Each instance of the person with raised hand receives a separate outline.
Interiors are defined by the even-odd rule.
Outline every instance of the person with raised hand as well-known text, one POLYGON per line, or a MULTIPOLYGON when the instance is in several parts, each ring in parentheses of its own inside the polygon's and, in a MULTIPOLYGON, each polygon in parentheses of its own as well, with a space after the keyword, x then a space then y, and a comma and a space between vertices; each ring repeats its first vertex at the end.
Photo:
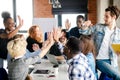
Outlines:
POLYGON ((76 18, 76 23, 77 25, 76 26, 70 29, 71 26, 71 24, 67 18, 66 22, 65 22, 65 27, 66 27, 66 29, 68 32, 67 34, 69 38, 70 36, 73 36, 78 38, 80 37, 79 29, 81 29, 83 25, 83 23, 84 23, 85 19, 84 16, 80 15, 77 16, 77 18, 76 18), (70 29, 70 30, 69 29, 70 29), (69 31, 68 30, 69 30, 69 31))
MULTIPOLYGON (((23 39, 23 36, 19 36, 19 33, 18 36, 20 37, 17 37, 12 40, 8 42, 7 48, 9 53, 11 57, 11 60, 8 61, 8 79, 11 80, 25 80, 28 74, 29 67, 27 67, 31 64, 33 64, 43 57, 45 54, 46 56, 46 54, 50 48, 54 43, 53 34, 53 32, 48 33, 48 36, 49 34, 48 38, 44 44, 45 44, 41 49, 40 53, 38 55, 29 57, 27 58, 23 56, 26 54, 26 49, 27 43, 24 37, 23 39)), ((33 45, 34 49, 39 49, 38 46, 34 46, 33 45)), ((54 35, 56 35, 55 33, 54 35)))
POLYGON ((112 50, 111 45, 111 44, 116 43, 116 44, 120 44, 120 30, 117 26, 116 24, 116 20, 117 20, 120 14, 120 11, 117 6, 110 6, 105 9, 104 19, 105 23, 104 24, 100 24, 100 23, 93 26, 89 26, 91 25, 91 21, 87 21, 84 23, 84 27, 86 27, 82 29, 84 30, 79 30, 79 33, 84 34, 93 34, 94 41, 97 53, 96 58, 96 63, 97 69, 98 69, 103 73, 104 73, 109 77, 114 79, 112 80, 120 80, 120 73, 118 69, 118 63, 117 59, 118 55, 116 54, 120 53, 120 52, 117 52, 117 53, 112 50))
POLYGON ((17 34, 18 30, 22 27, 23 23, 23 20, 19 17, 21 16, 18 16, 19 24, 16 28, 15 25, 15 23, 11 16, 10 17, 10 13, 8 12, 3 12, 2 14, 3 22, 5 29, 0 29, 0 67, 3 67, 4 63, 3 64, 3 60, 7 58, 7 52, 8 54, 7 49, 7 44, 9 41, 10 39, 11 41, 11 37, 12 38, 17 34))

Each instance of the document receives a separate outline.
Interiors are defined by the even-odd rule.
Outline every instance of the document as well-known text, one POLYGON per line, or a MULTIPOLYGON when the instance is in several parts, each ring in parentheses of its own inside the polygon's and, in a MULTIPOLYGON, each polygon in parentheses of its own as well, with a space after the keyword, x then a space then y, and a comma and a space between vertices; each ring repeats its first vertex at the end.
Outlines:
POLYGON ((114 51, 115 52, 120 52, 120 44, 111 44, 112 48, 114 51))

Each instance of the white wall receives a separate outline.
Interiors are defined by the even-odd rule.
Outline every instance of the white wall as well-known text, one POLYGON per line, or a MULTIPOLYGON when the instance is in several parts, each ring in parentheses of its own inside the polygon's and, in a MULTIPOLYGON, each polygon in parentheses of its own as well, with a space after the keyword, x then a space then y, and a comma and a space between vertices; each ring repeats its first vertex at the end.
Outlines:
POLYGON ((104 14, 105 10, 109 5, 109 0, 97 0, 97 23, 104 23, 104 14))
MULTIPOLYGON (((114 0, 113 3, 115 5, 120 9, 120 0, 114 0)), ((120 27, 120 15, 117 21, 117 26, 120 27)))

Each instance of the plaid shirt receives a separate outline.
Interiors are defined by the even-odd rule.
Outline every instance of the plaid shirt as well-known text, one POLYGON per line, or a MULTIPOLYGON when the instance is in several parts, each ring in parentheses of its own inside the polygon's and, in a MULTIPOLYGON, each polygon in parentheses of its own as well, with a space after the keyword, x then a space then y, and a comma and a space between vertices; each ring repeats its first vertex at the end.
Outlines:
MULTIPOLYGON (((104 24, 98 24, 94 25, 95 26, 88 28, 90 29, 84 30, 79 29, 79 33, 82 34, 94 34, 94 40, 97 53, 98 53, 101 46, 101 44, 103 40, 105 35, 105 31, 107 26, 104 24)), ((114 30, 113 34, 111 35, 109 45, 113 44, 111 43, 119 43, 120 45, 120 29, 116 27, 114 30)), ((111 45, 109 48, 109 57, 111 60, 111 64, 115 67, 119 66, 118 65, 117 60, 117 56, 113 51, 111 47, 111 45)))
POLYGON ((85 55, 81 53, 79 54, 78 54, 74 57, 72 59, 68 60, 69 67, 68 71, 69 75, 69 79, 72 80, 96 80, 95 76, 92 71, 88 65, 88 61, 85 55))

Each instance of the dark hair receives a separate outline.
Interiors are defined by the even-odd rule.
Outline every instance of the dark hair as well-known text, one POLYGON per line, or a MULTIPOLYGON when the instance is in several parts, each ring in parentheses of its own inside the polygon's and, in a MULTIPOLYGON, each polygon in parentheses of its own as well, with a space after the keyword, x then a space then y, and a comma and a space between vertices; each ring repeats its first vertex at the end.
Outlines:
POLYGON ((1 15, 4 20, 3 19, 3 23, 7 23, 6 22, 10 17, 11 19, 10 13, 8 12, 2 12, 2 14, 1 15))
POLYGON ((71 54, 77 54, 80 50, 80 45, 79 47, 80 41, 78 38, 72 36, 72 37, 69 38, 66 44, 66 46, 70 51, 71 54))
POLYGON ((60 31, 65 33, 65 36, 68 40, 69 35, 66 30, 67 29, 63 29, 60 31))
POLYGON ((110 6, 104 10, 107 11, 105 12, 110 11, 111 16, 114 16, 115 15, 117 20, 118 16, 119 18, 120 10, 116 7, 118 6, 110 6))
POLYGON ((76 19, 77 19, 77 21, 81 18, 84 20, 85 19, 84 16, 80 15, 78 15, 76 19))
POLYGON ((63 29, 60 31, 66 33, 66 29, 63 29))
POLYGON ((96 54, 95 47, 92 35, 81 35, 79 39, 80 41, 80 48, 82 53, 86 55, 90 52, 92 52, 95 58, 96 54))

